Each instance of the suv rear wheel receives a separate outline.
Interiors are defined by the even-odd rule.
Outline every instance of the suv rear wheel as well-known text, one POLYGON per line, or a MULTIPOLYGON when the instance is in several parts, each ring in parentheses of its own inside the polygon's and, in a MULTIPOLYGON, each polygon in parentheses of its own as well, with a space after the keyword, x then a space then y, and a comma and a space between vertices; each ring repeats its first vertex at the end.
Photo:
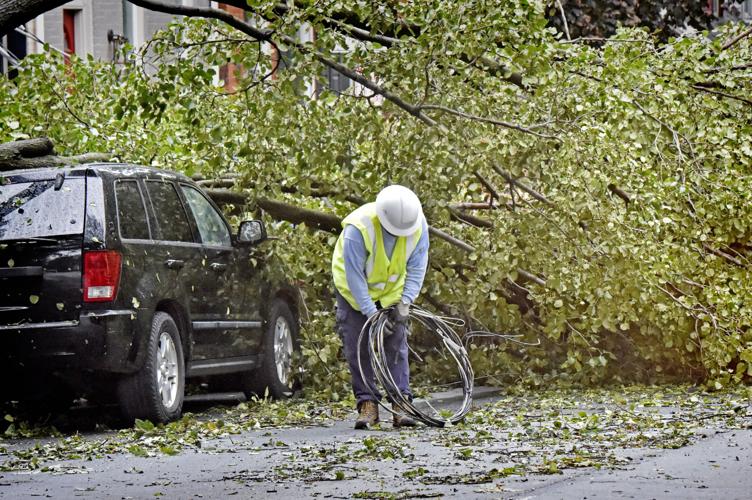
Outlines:
POLYGON ((153 422, 161 423, 176 419, 180 416, 183 404, 185 377, 184 360, 179 330, 173 318, 167 313, 157 312, 154 316, 147 346, 146 359, 140 372, 121 378, 118 389, 118 395, 122 411, 127 419, 131 420, 136 418, 147 419, 153 422))

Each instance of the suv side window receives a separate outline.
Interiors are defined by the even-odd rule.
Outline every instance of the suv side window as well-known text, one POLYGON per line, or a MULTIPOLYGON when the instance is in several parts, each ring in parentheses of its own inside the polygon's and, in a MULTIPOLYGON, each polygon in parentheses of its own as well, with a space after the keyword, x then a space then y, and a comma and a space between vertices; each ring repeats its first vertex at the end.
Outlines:
POLYGON ((128 239, 149 239, 150 237, 145 208, 140 189, 136 180, 118 180, 115 184, 116 200, 117 204, 118 220, 121 238, 128 239))
POLYGON ((182 190, 184 195, 196 221, 203 244, 207 245, 224 246, 231 246, 232 242, 230 233, 222 217, 202 194, 196 189, 190 186, 181 185, 182 190))
POLYGON ((172 182, 156 181, 146 181, 147 190, 149 194, 154 210, 158 220, 161 234, 159 239, 167 241, 195 242, 188 219, 175 187, 172 182))

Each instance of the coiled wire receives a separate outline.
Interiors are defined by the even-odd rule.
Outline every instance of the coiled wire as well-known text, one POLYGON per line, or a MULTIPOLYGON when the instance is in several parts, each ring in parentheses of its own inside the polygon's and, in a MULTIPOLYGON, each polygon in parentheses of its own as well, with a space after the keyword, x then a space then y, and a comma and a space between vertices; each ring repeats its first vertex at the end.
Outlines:
MULTIPOLYGON (((459 423, 471 409, 474 375, 467 352, 464 347, 462 340, 453 328, 465 324, 461 320, 435 315, 413 304, 410 309, 410 318, 422 324, 428 332, 435 334, 456 362, 463 389, 463 403, 451 416, 445 417, 428 403, 428 407, 432 410, 433 414, 422 411, 414 405, 412 401, 401 392, 388 369, 387 353, 384 346, 385 330, 392 308, 381 309, 366 322, 361 331, 358 340, 358 347, 367 342, 371 365, 377 383, 384 389, 389 400, 401 407, 407 415, 428 425, 438 427, 459 423)), ((365 383, 381 407, 390 413, 396 413, 380 401, 370 383, 365 383)), ((363 371, 363 363, 361 357, 361 349, 357 349, 359 371, 363 380, 367 381, 363 371)))

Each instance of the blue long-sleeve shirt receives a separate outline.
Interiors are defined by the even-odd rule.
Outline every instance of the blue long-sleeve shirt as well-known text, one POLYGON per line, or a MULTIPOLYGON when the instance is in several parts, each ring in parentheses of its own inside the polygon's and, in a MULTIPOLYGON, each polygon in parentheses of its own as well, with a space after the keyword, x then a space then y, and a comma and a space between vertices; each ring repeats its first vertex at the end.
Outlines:
MULTIPOLYGON (((368 317, 378 309, 369 294, 365 270, 368 253, 361 233, 354 225, 347 225, 343 230, 344 246, 344 266, 348 286, 362 313, 368 317)), ((407 261, 405 282, 401 299, 403 303, 410 304, 416 299, 421 289, 427 268, 429 241, 427 224, 424 217, 422 224, 422 233, 416 247, 407 261)), ((391 259, 397 237, 384 230, 382 231, 385 253, 391 259)))

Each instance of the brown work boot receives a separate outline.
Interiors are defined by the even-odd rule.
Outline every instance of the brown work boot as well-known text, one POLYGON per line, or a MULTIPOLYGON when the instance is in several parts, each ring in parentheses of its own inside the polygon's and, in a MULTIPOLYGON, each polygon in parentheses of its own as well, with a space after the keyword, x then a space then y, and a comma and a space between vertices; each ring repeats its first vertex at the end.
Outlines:
POLYGON ((355 429, 366 429, 374 425, 379 422, 378 403, 371 400, 366 400, 358 405, 359 416, 355 423, 355 429))
POLYGON ((406 410, 396 403, 392 403, 393 419, 393 427, 397 428, 402 427, 413 427, 417 425, 417 423, 414 419, 407 415, 406 410))

